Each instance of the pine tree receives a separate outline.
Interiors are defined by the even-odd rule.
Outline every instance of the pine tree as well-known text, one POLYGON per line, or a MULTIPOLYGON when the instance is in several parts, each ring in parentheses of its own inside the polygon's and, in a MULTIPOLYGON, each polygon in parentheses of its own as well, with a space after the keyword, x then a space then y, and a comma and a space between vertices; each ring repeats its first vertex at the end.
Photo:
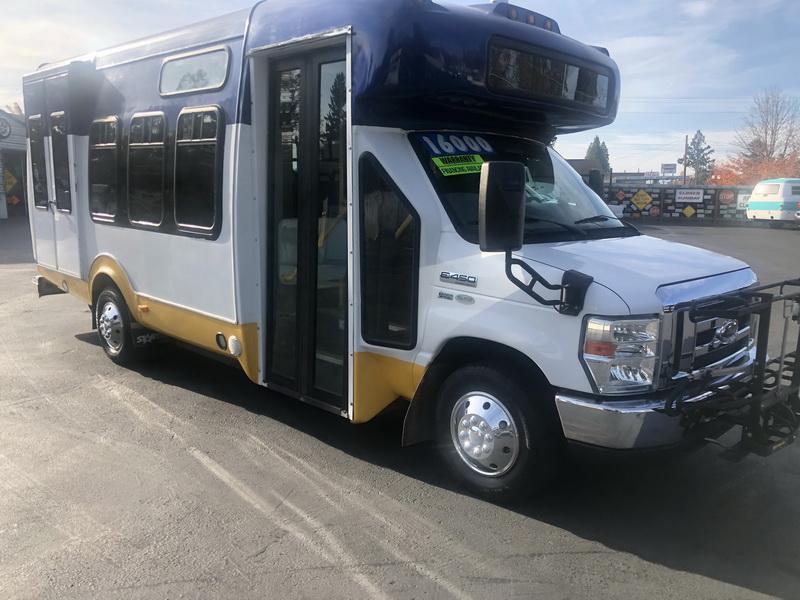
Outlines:
MULTIPOLYGON (((715 165, 715 161, 712 157, 714 151, 712 147, 706 143, 705 137, 699 129, 693 137, 688 147, 686 158, 686 166, 693 169, 695 173, 695 183, 701 185, 706 183, 710 177, 715 165)), ((684 158, 679 158, 678 163, 684 165, 684 158)))
POLYGON ((595 160, 600 166, 600 170, 605 174, 610 173, 610 165, 609 152, 605 142, 600 141, 599 136, 595 136, 594 140, 590 144, 587 150, 585 158, 588 160, 595 160))

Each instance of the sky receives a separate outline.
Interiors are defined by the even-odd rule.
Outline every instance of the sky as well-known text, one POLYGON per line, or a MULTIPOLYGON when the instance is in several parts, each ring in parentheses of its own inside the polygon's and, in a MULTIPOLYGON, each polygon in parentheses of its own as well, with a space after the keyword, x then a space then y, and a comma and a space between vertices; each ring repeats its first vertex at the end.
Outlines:
MULTIPOLYGON (((734 139, 754 96, 773 86, 800 97, 800 78, 797 67, 800 50, 800 0, 516 0, 512 3, 546 14, 558 22, 564 34, 584 42, 607 47, 621 69, 622 101, 617 122, 601 129, 559 137, 557 148, 566 158, 582 158, 594 134, 607 143, 614 171, 659 170, 661 163, 674 163, 683 152, 684 136, 701 129, 721 160, 736 151, 734 139)), ((0 36, 0 107, 17 100, 22 105, 21 77, 42 63, 76 56, 252 5, 253 0, 45 0, 5 1, 2 10, 3 32, 0 36)), ((472 4, 483 0, 449 0, 461 4, 472 4)))

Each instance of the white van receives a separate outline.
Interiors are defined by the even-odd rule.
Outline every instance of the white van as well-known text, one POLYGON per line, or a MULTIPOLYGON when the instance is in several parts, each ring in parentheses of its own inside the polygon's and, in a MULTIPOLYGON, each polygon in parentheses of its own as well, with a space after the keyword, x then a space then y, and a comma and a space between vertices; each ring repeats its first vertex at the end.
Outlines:
POLYGON ((757 184, 748 202, 747 213, 747 218, 755 220, 767 220, 775 222, 788 222, 795 223, 800 222, 800 179, 790 179, 782 178, 765 180, 757 184))

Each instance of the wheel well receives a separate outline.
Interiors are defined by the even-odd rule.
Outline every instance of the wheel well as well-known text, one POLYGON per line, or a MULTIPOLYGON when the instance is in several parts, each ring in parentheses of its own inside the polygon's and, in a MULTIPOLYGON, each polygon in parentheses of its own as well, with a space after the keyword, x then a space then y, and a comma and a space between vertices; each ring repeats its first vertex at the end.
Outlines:
MULTIPOLYGON (((508 376, 517 380, 528 390, 531 383, 550 388, 550 384, 541 369, 528 357, 518 350, 497 342, 468 337, 450 339, 440 351, 429 367, 407 411, 403 431, 403 445, 409 445, 435 438, 435 411, 439 389, 446 378, 459 368, 469 364, 482 363, 491 365, 508 376)), ((550 402, 553 414, 557 415, 554 402, 550 402)))
POLYGON ((104 273, 101 273, 96 276, 92 282, 91 292, 92 306, 96 303, 97 298, 103 289, 110 287, 118 290, 118 286, 114 282, 111 277, 104 273))

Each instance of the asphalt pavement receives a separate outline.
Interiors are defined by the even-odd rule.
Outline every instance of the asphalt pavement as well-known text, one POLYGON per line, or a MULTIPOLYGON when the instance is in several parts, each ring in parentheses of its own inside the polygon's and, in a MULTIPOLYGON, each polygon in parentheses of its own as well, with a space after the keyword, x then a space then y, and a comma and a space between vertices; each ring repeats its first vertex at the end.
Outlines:
MULTIPOLYGON (((463 494, 443 476, 429 446, 400 448, 401 413, 392 411, 361 427, 255 386, 237 371, 181 348, 168 346, 158 359, 127 370, 109 362, 96 342, 87 307, 68 295, 38 299, 31 284, 34 273, 26 225, 0 221, 0 598, 589 598, 717 598, 800 597, 800 444, 767 458, 749 457, 737 464, 722 459, 716 446, 673 456, 591 456, 569 464, 559 485, 549 493, 520 507, 499 507, 463 494)), ((800 231, 651 227, 647 233, 731 254, 752 263, 763 281, 800 273, 800 231)))

